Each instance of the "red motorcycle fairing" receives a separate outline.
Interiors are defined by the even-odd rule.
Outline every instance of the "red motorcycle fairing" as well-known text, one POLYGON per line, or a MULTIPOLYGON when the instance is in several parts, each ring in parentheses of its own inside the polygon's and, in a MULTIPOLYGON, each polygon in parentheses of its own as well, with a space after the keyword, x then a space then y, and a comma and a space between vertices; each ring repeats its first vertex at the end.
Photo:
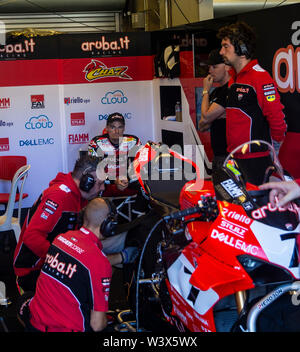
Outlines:
MULTIPOLYGON (((213 310, 214 305, 225 297, 240 291, 248 290, 255 287, 252 277, 246 271, 237 258, 242 255, 246 255, 276 266, 288 272, 296 280, 300 276, 297 262, 293 268, 291 264, 296 244, 295 236, 299 231, 300 226, 294 227, 290 232, 286 229, 268 226, 268 221, 261 222, 256 219, 258 213, 267 212, 266 204, 248 213, 242 205, 217 200, 219 215, 213 222, 193 221, 187 224, 186 234, 192 241, 182 252, 175 262, 168 269, 168 285, 173 306, 173 314, 179 318, 190 331, 216 331, 215 326, 213 310), (287 236, 287 240, 282 240, 283 236, 287 236)), ((181 192, 180 201, 182 209, 191 207, 198 203, 202 196, 214 196, 214 192, 209 181, 205 181, 201 190, 195 188, 193 182, 188 183, 181 192)), ((295 214, 295 208, 291 207, 284 212, 283 209, 271 209, 272 217, 277 210, 277 216, 284 216, 288 219, 295 214)), ((248 190, 258 187, 248 184, 248 190)))
POLYGON ((168 286, 173 306, 171 316, 168 320, 172 320, 172 315, 176 316, 181 320, 188 330, 193 332, 202 331, 216 331, 213 310, 214 305, 224 297, 232 294, 241 289, 248 289, 254 287, 252 281, 244 270, 238 266, 238 262, 235 270, 225 264, 218 261, 211 256, 201 251, 195 242, 191 242, 173 264, 168 268, 168 286))

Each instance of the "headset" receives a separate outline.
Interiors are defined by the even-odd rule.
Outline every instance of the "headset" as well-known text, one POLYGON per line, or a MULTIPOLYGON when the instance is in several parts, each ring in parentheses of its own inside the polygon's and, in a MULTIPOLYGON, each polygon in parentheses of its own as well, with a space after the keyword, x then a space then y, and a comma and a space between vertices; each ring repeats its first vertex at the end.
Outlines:
POLYGON ((96 182, 94 178, 91 174, 87 172, 89 169, 93 169, 90 167, 88 167, 83 173, 80 179, 79 187, 82 191, 87 192, 88 192, 92 189, 96 182))
POLYGON ((100 226, 100 231, 103 236, 107 238, 112 236, 116 234, 116 228, 118 223, 117 218, 118 214, 115 206, 109 199, 105 198, 103 198, 105 201, 109 209, 109 213, 107 217, 102 223, 100 226))
POLYGON ((238 56, 240 56, 245 55, 248 59, 250 55, 249 54, 247 46, 244 42, 240 41, 238 41, 235 45, 235 51, 238 56))

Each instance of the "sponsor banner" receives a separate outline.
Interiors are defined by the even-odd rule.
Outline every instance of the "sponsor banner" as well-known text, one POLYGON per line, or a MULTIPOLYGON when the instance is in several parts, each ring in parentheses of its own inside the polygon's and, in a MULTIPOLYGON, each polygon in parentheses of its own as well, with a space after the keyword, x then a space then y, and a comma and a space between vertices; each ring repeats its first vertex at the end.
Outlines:
POLYGON ((28 139, 23 139, 19 140, 19 146, 22 147, 38 147, 48 145, 53 145, 54 143, 54 138, 52 137, 48 138, 44 138, 28 139))
POLYGON ((0 97, 0 109, 6 109, 11 107, 10 98, 6 97, 7 98, 0 97))
MULTIPOLYGON (((108 118, 109 114, 99 114, 98 116, 98 120, 100 121, 105 120, 105 122, 108 118)), ((122 111, 122 115, 124 116, 125 120, 133 119, 131 118, 133 117, 131 112, 127 112, 123 113, 122 111)))
MULTIPOLYGON (((65 84, 88 83, 98 83, 124 81, 153 80, 153 60, 151 56, 140 56, 138 57, 124 57, 116 58, 116 57, 96 59, 45 60, 7 61, 0 61, 1 79, 0 86, 11 86, 42 85, 65 84)), ((3 100, 1 107, 9 107, 10 102, 3 100)), ((4 97, 1 99, 8 99, 8 97, 4 97)))
POLYGON ((127 57, 117 58, 113 57, 109 58, 93 59, 81 59, 63 60, 62 68, 63 76, 63 83, 66 84, 89 83, 120 82, 125 82, 143 80, 153 80, 153 60, 151 56, 140 56, 138 57, 127 57))
POLYGON ((64 103, 65 105, 80 104, 87 104, 91 102, 92 101, 88 98, 76 97, 65 97, 64 99, 64 103))
POLYGON ((29 118, 29 119, 25 124, 25 128, 28 130, 38 130, 52 128, 53 126, 53 122, 45 115, 41 115, 37 116, 34 116, 29 118))
POLYGON ((52 60, 26 60, 0 61, 0 67, 1 75, 0 86, 3 87, 41 85, 48 85, 59 84, 61 81, 60 65, 60 61, 54 59, 52 60))
POLYGON ((151 33, 141 33, 133 32, 127 33, 113 32, 115 33, 92 34, 94 33, 84 34, 80 34, 64 35, 60 36, 61 46, 61 58, 77 58, 96 57, 129 56, 145 56, 152 54, 151 47, 151 33))
MULTIPOLYGON (((62 139, 62 124, 69 122, 61 116, 63 102, 63 98, 57 86, 54 85, 44 86, 33 85, 35 86, 11 87, 6 87, 4 92, 0 98, 10 98, 10 108, 0 111, 0 133, 1 137, 7 137, 7 140, 0 144, 1 155, 24 155, 31 166, 25 186, 24 191, 30 195, 22 202, 22 207, 26 208, 31 206, 38 197, 42 190, 47 188, 50 182, 56 175, 60 171, 64 171, 64 156, 62 146, 68 142, 62 139)), ((5 186, 0 185, 0 193, 7 191, 5 186)), ((26 67, 30 60, 25 60, 21 62, 26 67)), ((10 65, 10 61, 3 64, 10 65)), ((18 65, 19 61, 13 62, 18 65)), ((53 63, 49 62, 50 68, 53 63)), ((3 75, 7 74, 2 71, 3 75)))
POLYGON ((121 89, 120 89, 113 91, 109 91, 105 93, 105 94, 101 99, 101 103, 106 105, 125 104, 128 102, 128 98, 121 89))
POLYGON ((8 121, 8 122, 1 119, 0 120, 0 127, 11 127, 13 126, 13 122, 12 121, 8 121))
POLYGON ((31 95, 31 108, 34 109, 41 109, 45 108, 44 95, 42 94, 38 95, 31 95))
POLYGON ((88 133, 80 133, 76 134, 69 134, 68 136, 68 140, 69 144, 84 144, 89 143, 90 140, 89 135, 88 133))
POLYGON ((9 37, 5 46, 0 47, 0 61, 11 60, 26 60, 30 59, 57 58, 58 56, 58 42, 57 37, 53 36, 47 37, 41 37, 27 38, 23 37, 10 39, 9 37))
POLYGON ((56 36, 44 36, 28 38, 24 37, 16 38, 9 38, 4 46, 0 47, 0 61, 13 60, 47 59, 70 58, 75 58, 119 56, 128 56, 151 55, 151 33, 136 33, 132 32, 128 33, 112 32, 114 33, 95 34, 91 33, 87 34, 80 33, 76 34, 68 34, 56 36))
POLYGON ((77 113, 71 113, 70 117, 71 119, 71 126, 78 126, 85 125, 85 113, 83 112, 79 112, 77 113))

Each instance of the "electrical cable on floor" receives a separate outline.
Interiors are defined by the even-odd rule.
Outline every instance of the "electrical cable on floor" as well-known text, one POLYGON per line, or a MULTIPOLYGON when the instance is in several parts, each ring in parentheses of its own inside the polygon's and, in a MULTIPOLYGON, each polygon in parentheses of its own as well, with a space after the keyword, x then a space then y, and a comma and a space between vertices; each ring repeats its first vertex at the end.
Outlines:
POLYGON ((162 218, 153 226, 150 232, 145 241, 141 254, 138 266, 137 274, 136 279, 136 331, 139 332, 139 280, 142 262, 143 256, 149 240, 151 237, 154 231, 157 227, 164 219, 162 218))

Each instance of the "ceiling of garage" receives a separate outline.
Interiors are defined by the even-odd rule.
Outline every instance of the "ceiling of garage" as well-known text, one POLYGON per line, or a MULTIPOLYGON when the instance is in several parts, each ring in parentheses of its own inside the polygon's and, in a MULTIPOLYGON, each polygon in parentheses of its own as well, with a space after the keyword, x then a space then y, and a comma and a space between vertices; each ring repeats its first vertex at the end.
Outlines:
POLYGON ((121 11, 125 8, 126 0, 0 0, 0 12, 5 13, 14 13, 18 12, 27 13, 48 11, 49 12, 67 12, 90 11, 121 11))
MULTIPOLYGON (((134 12, 135 4, 139 3, 140 6, 147 6, 151 3, 150 0, 0 0, 0 19, 5 23, 7 31, 17 31, 25 28, 44 29, 59 31, 79 32, 86 31, 118 31, 122 30, 122 12, 134 12)), ((214 14, 215 18, 237 14, 261 9, 287 5, 295 3, 300 3, 300 0, 213 0, 214 14)), ((183 3, 188 5, 191 0, 171 0, 172 5, 181 6, 181 11, 184 12, 184 8, 183 3)), ((155 15, 159 17, 159 13, 155 10, 155 15)), ((199 1, 200 5, 203 0, 192 0, 199 1)))
MULTIPOLYGON (((89 11, 121 11, 125 8, 127 3, 133 3, 133 1, 119 0, 0 0, 0 13, 19 13, 42 12, 46 11, 51 12, 66 12, 89 11)), ((278 6, 281 6, 300 2, 296 0, 214 0, 213 3, 215 17, 225 16, 245 12, 278 6)), ((192 0, 186 0, 186 4, 192 0)))

